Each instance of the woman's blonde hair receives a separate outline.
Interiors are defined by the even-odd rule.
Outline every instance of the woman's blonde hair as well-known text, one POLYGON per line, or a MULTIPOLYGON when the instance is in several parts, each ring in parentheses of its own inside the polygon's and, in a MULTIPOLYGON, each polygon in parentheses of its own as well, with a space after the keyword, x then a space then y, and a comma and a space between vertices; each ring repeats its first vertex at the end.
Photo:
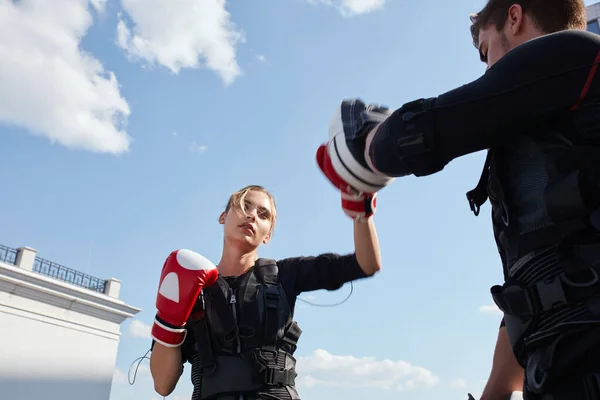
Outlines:
POLYGON ((232 209, 241 211, 246 216, 245 203, 245 198, 247 194, 251 191, 256 191, 264 193, 269 197, 271 205, 270 219, 271 223, 271 229, 270 233, 272 233, 274 228, 277 217, 276 206, 273 195, 263 187, 259 185, 249 185, 231 194, 229 199, 227 205, 225 209, 225 213, 232 209))

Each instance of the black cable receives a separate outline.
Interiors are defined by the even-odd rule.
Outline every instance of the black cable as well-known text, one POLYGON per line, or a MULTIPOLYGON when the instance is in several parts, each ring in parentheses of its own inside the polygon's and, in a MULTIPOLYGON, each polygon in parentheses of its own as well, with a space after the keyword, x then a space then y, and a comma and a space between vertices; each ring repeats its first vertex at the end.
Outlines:
POLYGON ((338 306, 346 302, 351 296, 353 292, 353 283, 354 282, 350 281, 351 288, 349 293, 348 295, 345 299, 338 303, 330 304, 321 304, 313 303, 300 297, 296 299, 299 300, 310 305, 318 307, 333 307, 338 306))
MULTIPOLYGON (((148 349, 144 356, 140 357, 133 361, 129 368, 128 375, 129 384, 132 385, 135 383, 135 378, 137 375, 138 369, 141 363, 144 359, 146 359, 150 360, 149 356, 148 358, 147 356, 150 351, 151 353, 151 349, 148 349), (138 363, 135 370, 133 380, 129 379, 131 375, 131 368, 136 361, 138 361, 138 363)), ((167 399, 163 395, 163 400, 167 399)))
POLYGON ((130 385, 132 385, 135 383, 135 379, 137 375, 138 370, 141 363, 144 359, 148 359, 149 361, 149 357, 147 357, 148 353, 152 350, 148 349, 144 356, 138 358, 134 360, 130 366, 128 373, 128 380, 130 385), (135 369, 133 380, 131 380, 131 368, 137 360, 139 362, 138 363, 135 369))

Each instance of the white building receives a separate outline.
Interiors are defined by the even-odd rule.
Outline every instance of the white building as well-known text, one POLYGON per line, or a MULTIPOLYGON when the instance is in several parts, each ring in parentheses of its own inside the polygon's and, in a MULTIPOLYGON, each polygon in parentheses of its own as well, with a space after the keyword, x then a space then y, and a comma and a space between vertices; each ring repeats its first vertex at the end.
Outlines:
POLYGON ((34 249, 27 247, 13 249, 0 245, 0 400, 109 400, 120 335, 120 324, 141 311, 119 300, 120 282, 113 278, 104 281, 38 257, 34 249))
POLYGON ((596 34, 600 34, 600 27, 599 23, 600 15, 600 3, 596 3, 586 7, 586 10, 588 26, 587 30, 596 34))

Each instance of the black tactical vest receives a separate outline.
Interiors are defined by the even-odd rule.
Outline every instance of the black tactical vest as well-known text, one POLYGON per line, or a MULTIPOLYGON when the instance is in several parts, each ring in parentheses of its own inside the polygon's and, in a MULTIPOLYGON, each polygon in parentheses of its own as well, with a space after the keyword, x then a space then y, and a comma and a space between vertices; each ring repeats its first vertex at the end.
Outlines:
POLYGON ((492 287, 491 291, 494 301, 504 313, 504 319, 513 349, 521 365, 525 365, 527 348, 546 343, 564 330, 576 325, 600 322, 600 307, 594 296, 600 294, 600 194, 600 123, 597 116, 600 111, 600 105, 588 104, 584 109, 555 116, 552 126, 519 138, 512 143, 489 150, 479 184, 467 194, 473 212, 478 215, 480 206, 490 197, 494 235, 503 265, 505 284, 492 287))
POLYGON ((251 393, 270 385, 281 386, 294 386, 296 374, 294 354, 301 330, 292 317, 286 296, 282 287, 278 280, 278 268, 274 260, 266 259, 258 259, 253 267, 239 278, 237 289, 231 289, 228 283, 221 276, 214 285, 203 289, 202 302, 198 302, 188 323, 188 332, 196 337, 192 366, 192 382, 196 391, 200 391, 199 399, 217 399, 223 396, 251 393))

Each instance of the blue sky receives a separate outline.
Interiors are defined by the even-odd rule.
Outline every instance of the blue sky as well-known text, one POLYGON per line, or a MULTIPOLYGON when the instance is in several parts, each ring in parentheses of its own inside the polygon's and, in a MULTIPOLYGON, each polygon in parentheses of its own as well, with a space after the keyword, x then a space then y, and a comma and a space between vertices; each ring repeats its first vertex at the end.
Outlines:
MULTIPOLYGON (((0 28, 0 51, 3 61, 0 71, 0 179, 2 183, 0 243, 13 247, 32 246, 45 258, 102 278, 116 277, 122 281, 121 299, 144 310, 123 325, 111 400, 155 399, 145 360, 133 387, 123 379, 132 361, 149 349, 148 326, 153 320, 158 279, 164 258, 175 248, 191 248, 217 262, 221 251, 222 231, 217 219, 231 192, 248 184, 262 184, 274 193, 280 215, 273 240, 259 255, 274 258, 352 251, 352 223, 339 208, 339 195, 320 173, 313 154, 328 137, 328 119, 343 98, 355 97, 396 107, 416 98, 434 96, 475 79, 485 72, 469 37, 469 14, 484 6, 484 0, 433 1, 367 0, 297 0, 228 2, 209 0, 131 0, 53 0, 51 9, 47 0, 0 1, 5 16, 0 28)), ((464 194, 477 183, 485 155, 477 153, 456 160, 435 176, 401 178, 380 193, 375 219, 382 247, 383 269, 376 277, 355 284, 353 296, 340 307, 313 307, 300 303, 295 314, 304 332, 299 345, 299 389, 303 399, 362 398, 421 400, 466 398, 467 390, 479 394, 487 377, 500 318, 491 305, 489 287, 502 281, 501 266, 492 235, 487 203, 478 219, 471 214, 464 194), (367 366, 375 372, 361 374, 355 366, 367 366)), ((314 292, 303 296, 318 303, 334 303, 346 298, 350 285, 335 292, 314 292)), ((188 368, 171 399, 186 399, 192 394, 188 368)))

